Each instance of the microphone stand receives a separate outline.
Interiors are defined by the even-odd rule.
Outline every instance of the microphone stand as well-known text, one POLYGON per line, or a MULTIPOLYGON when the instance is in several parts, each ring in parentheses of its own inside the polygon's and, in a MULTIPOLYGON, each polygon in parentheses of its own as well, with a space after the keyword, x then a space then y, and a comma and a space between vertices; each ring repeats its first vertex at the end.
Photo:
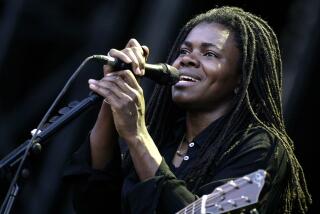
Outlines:
MULTIPOLYGON (((70 110, 60 117, 50 125, 39 133, 35 139, 31 142, 28 140, 15 149, 9 154, 0 161, 0 170, 9 168, 13 168, 18 162, 22 160, 24 154, 30 144, 32 143, 31 147, 31 152, 35 153, 39 153, 41 151, 41 147, 44 141, 46 140, 55 133, 77 116, 79 115, 88 108, 102 99, 98 94, 90 93, 88 97, 79 102, 76 106, 72 107, 70 110)), ((7 214, 10 213, 11 208, 16 197, 20 189, 17 181, 16 181, 11 191, 10 190, 10 195, 9 199, 2 204, 1 211, 5 207, 3 214, 7 214)))

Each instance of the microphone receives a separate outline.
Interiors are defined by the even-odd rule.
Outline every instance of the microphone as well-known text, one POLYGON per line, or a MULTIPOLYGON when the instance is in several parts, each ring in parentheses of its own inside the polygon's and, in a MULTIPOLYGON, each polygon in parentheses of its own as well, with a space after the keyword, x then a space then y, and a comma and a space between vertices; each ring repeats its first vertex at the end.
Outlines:
MULTIPOLYGON (((174 67, 167 64, 162 63, 156 64, 147 64, 146 62, 145 67, 145 73, 144 77, 151 79, 159 84, 164 85, 173 85, 179 81, 180 72, 174 67)), ((110 56, 100 55, 93 55, 92 57, 95 59, 102 61, 106 64, 112 67, 114 71, 116 71, 128 69, 132 69, 131 64, 128 64, 118 59, 114 58, 110 56)))

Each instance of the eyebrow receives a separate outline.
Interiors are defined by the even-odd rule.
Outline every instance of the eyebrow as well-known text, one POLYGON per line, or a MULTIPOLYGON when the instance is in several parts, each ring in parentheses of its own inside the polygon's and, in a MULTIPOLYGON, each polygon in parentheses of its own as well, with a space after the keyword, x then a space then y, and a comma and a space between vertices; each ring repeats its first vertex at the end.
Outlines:
MULTIPOLYGON (((221 48, 220 48, 216 45, 212 43, 203 42, 202 44, 201 42, 201 47, 207 48, 209 47, 213 47, 219 50, 221 50, 221 48)), ((184 41, 182 44, 182 45, 186 45, 188 47, 192 47, 192 43, 188 41, 184 41)))

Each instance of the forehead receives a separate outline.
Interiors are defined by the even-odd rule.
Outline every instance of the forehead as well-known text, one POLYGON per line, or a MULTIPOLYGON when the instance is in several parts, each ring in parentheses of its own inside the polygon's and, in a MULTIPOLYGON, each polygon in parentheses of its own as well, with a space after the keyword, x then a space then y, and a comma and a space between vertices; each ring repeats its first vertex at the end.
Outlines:
POLYGON ((214 23, 200 23, 193 28, 186 37, 185 42, 189 42, 193 44, 202 43, 214 44, 217 48, 222 49, 225 47, 226 43, 235 43, 234 40, 233 32, 222 24, 214 23))

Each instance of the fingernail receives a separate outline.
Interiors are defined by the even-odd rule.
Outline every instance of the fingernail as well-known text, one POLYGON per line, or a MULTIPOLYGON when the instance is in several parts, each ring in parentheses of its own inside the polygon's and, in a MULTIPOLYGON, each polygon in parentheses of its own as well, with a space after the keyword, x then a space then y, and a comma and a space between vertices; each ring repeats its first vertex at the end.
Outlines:
POLYGON ((142 73, 139 67, 136 68, 136 73, 137 75, 141 75, 142 73))
POLYGON ((97 86, 93 84, 89 84, 89 87, 92 89, 97 89, 97 86))
POLYGON ((109 73, 108 73, 104 76, 112 76, 116 74, 113 72, 109 73))
POLYGON ((97 82, 97 81, 93 79, 89 79, 88 82, 89 84, 93 84, 97 82))

